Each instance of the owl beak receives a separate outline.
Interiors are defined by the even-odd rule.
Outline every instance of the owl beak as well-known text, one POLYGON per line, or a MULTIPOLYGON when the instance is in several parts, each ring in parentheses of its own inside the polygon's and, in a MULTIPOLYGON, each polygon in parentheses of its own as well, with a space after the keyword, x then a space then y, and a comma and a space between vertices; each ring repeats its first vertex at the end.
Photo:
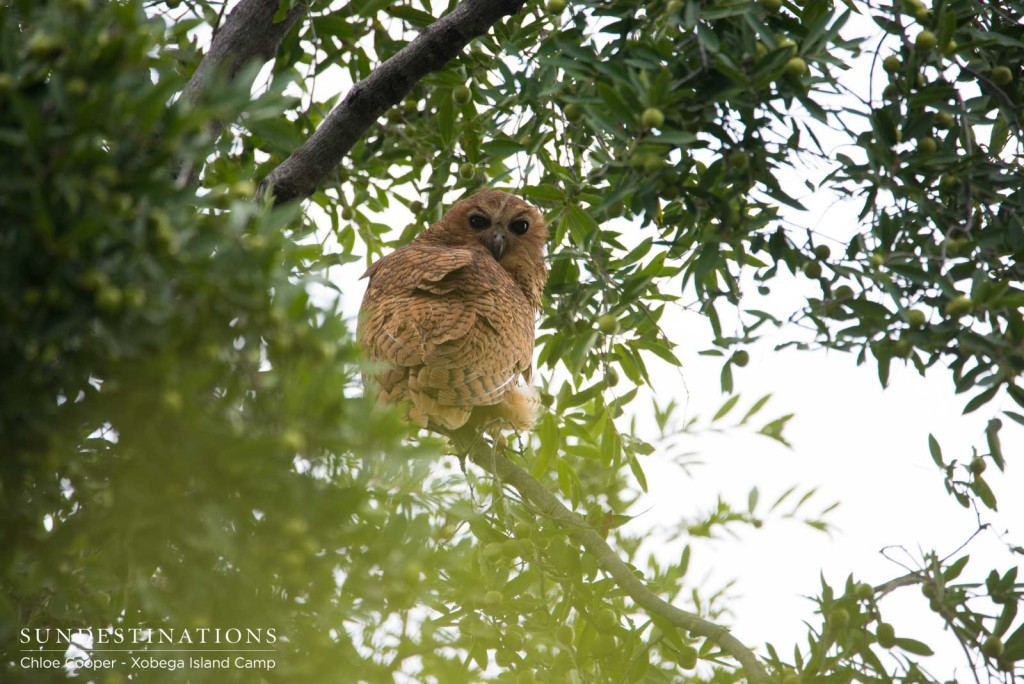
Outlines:
POLYGON ((496 225, 489 231, 484 241, 485 244, 496 260, 500 260, 501 256, 505 253, 508 245, 508 241, 507 232, 504 226, 496 225))

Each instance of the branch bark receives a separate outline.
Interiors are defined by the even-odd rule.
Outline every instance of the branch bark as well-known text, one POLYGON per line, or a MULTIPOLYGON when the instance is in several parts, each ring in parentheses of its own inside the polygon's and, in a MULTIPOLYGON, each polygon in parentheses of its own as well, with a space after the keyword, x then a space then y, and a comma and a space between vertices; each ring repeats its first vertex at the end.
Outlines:
POLYGON ((750 684, 767 684, 769 677, 756 655, 724 627, 676 607, 656 596, 595 530, 590 527, 582 518, 565 507, 557 497, 525 470, 477 439, 467 440, 463 435, 448 433, 460 451, 465 452, 472 462, 514 488, 544 515, 571 532, 598 561, 600 565, 635 602, 650 613, 694 634, 709 638, 740 663, 750 684))
MULTIPOLYGON (((210 86, 214 76, 221 75, 234 82, 243 67, 250 62, 258 60, 263 63, 274 57, 283 39, 294 24, 308 9, 308 4, 297 0, 280 21, 273 21, 283 0, 241 0, 217 32, 207 53, 201 61, 182 92, 182 97, 191 102, 198 102, 210 86)), ((216 139, 222 132, 225 122, 215 121, 211 123, 211 135, 216 139)))
POLYGON ((430 72, 438 70, 454 57, 474 38, 484 33, 503 17, 515 14, 521 9, 524 0, 464 0, 451 13, 428 26, 410 43, 375 69, 367 78, 355 84, 340 104, 334 108, 313 135, 260 183, 258 195, 262 195, 271 189, 276 202, 286 202, 307 197, 318 188, 370 126, 391 107, 401 102, 415 84, 430 72))

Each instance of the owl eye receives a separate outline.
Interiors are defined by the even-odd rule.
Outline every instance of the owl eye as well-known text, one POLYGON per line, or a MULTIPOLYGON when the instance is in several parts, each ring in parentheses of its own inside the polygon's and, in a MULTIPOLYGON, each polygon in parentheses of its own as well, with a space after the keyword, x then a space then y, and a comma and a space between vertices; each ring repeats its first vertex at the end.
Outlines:
POLYGON ((521 219, 513 220, 509 225, 509 229, 514 233, 518 235, 522 235, 526 233, 529 227, 529 223, 525 220, 521 219))
POLYGON ((483 229, 489 227, 491 221, 486 217, 480 214, 474 214, 469 217, 469 222, 472 227, 476 229, 483 229))

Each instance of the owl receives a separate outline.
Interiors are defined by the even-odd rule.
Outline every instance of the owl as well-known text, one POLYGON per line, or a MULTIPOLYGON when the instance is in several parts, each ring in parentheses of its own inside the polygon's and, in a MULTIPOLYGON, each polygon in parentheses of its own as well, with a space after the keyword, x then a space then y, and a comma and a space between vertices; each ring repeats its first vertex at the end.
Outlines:
POLYGON ((484 425, 496 420, 520 430, 532 428, 539 402, 537 392, 519 381, 530 382, 536 316, 547 277, 544 255, 547 231, 541 212, 520 198, 501 191, 485 190, 456 203, 443 217, 404 246, 373 263, 362 277, 369 279, 360 313, 357 337, 369 358, 379 366, 365 381, 369 391, 377 391, 380 401, 407 404, 410 420, 424 427, 431 425, 455 430, 469 423, 484 425))

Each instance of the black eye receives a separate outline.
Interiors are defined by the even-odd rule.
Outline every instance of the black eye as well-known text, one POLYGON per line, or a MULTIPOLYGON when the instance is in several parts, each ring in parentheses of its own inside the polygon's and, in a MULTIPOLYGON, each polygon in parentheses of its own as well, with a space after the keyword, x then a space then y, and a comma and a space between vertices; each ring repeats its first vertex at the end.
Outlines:
POLYGON ((509 229, 514 233, 518 235, 522 235, 526 233, 529 227, 529 223, 525 220, 521 219, 513 220, 509 225, 509 229))
POLYGON ((478 214, 474 214, 469 217, 469 222, 472 227, 476 229, 482 229, 486 228, 491 224, 488 218, 482 215, 478 214))

